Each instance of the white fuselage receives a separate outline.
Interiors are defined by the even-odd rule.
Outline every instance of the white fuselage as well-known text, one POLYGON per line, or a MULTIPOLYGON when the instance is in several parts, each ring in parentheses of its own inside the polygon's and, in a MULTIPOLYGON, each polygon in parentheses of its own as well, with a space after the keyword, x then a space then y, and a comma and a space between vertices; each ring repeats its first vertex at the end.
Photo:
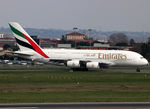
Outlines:
POLYGON ((49 62, 51 60, 64 60, 69 61, 67 60, 79 61, 94 62, 105 63, 111 66, 139 66, 148 65, 148 61, 141 55, 135 52, 130 51, 116 50, 90 50, 72 49, 43 49, 43 50, 49 57, 50 58, 45 58, 40 55, 37 53, 33 51, 29 51, 27 52, 34 55, 30 57, 30 59, 39 61, 44 62, 49 62))
POLYGON ((17 43, 20 49, 20 53, 19 51, 13 53, 21 57, 25 58, 42 62, 61 62, 65 65, 69 67, 76 68, 102 68, 108 66, 139 66, 148 65, 148 61, 139 54, 134 52, 129 51, 115 50, 86 50, 68 49, 42 49, 22 27, 19 23, 15 22, 9 22, 9 25, 15 37, 17 43))

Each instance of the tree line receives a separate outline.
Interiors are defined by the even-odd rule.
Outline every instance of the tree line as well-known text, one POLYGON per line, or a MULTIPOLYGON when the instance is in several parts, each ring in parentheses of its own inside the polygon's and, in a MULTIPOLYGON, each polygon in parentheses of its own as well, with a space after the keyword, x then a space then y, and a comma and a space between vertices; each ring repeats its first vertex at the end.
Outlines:
POLYGON ((143 43, 142 42, 140 46, 141 47, 137 48, 141 50, 136 50, 133 48, 139 45, 133 40, 135 39, 130 39, 130 41, 128 40, 128 36, 122 33, 115 33, 109 36, 109 42, 111 43, 115 43, 116 46, 132 46, 134 51, 138 52, 142 55, 149 60, 150 60, 150 36, 147 41, 148 42, 143 43))

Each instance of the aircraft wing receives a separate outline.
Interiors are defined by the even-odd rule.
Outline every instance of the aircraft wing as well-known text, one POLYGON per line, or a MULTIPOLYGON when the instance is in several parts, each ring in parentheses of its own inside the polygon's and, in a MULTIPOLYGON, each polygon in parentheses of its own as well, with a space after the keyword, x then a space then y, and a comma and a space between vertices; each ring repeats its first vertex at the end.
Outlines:
POLYGON ((99 65, 103 68, 107 68, 114 65, 114 63, 110 62, 100 62, 99 65))
POLYGON ((64 63, 68 61, 69 60, 57 59, 51 59, 48 61, 56 63, 64 63))
POLYGON ((70 60, 72 59, 68 60, 56 59, 50 59, 50 62, 54 64, 58 64, 62 63, 67 66, 67 62, 70 61, 79 61, 80 66, 85 67, 87 66, 85 65, 89 62, 95 62, 99 63, 100 67, 103 68, 108 68, 110 66, 114 65, 114 63, 109 61, 102 61, 98 62, 93 60, 70 60))
POLYGON ((11 54, 19 56, 34 56, 31 54, 19 52, 10 52, 12 51, 6 53, 11 54))

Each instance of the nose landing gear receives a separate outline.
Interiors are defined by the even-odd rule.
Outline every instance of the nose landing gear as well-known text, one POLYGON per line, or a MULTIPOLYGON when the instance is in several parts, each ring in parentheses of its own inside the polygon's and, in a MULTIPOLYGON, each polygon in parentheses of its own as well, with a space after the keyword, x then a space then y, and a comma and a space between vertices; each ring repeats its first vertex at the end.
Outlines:
POLYGON ((137 66, 136 72, 140 72, 141 69, 138 67, 137 66))

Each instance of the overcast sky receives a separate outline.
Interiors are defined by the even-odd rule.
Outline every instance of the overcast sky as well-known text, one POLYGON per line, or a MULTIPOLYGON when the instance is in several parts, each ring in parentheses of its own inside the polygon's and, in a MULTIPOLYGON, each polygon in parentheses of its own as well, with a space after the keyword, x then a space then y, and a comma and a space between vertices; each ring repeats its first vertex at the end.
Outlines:
POLYGON ((150 0, 0 0, 0 28, 1 26, 6 27, 8 27, 8 22, 13 21, 19 22, 19 23, 25 27, 38 28, 44 28, 65 29, 72 29, 73 27, 77 27, 82 29, 86 29, 90 28, 105 31, 119 30, 122 31, 146 31, 150 32, 150 0))

